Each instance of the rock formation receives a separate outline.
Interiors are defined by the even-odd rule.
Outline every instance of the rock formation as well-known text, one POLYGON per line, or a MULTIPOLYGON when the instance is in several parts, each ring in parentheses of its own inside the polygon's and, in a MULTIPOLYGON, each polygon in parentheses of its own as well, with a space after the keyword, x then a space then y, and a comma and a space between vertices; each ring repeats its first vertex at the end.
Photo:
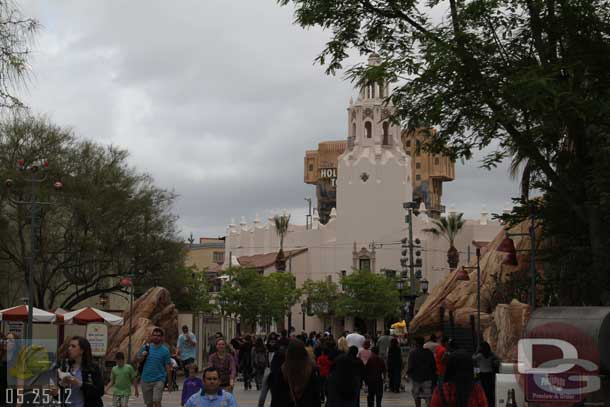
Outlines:
MULTIPOLYGON (((507 361, 516 359, 516 342, 523 332, 530 313, 529 306, 513 299, 511 290, 507 289, 506 283, 510 280, 511 276, 520 273, 527 273, 530 257, 529 258, 530 239, 526 236, 517 236, 513 237, 517 251, 517 265, 502 264, 507 254, 495 250, 506 236, 503 230, 494 239, 483 253, 480 260, 481 278, 481 327, 484 337, 500 357, 507 361)), ((477 284, 476 257, 468 266, 469 281, 457 281, 457 272, 451 272, 432 289, 430 294, 411 323, 411 333, 416 334, 426 334, 437 331, 441 326, 441 310, 444 310, 443 321, 449 321, 449 312, 452 312, 455 324, 459 326, 468 327, 470 316, 477 313, 477 284)), ((529 222, 524 222, 511 229, 510 233, 527 233, 529 222)))
MULTIPOLYGON (((132 359, 134 359, 136 353, 147 340, 151 332, 154 327, 159 327, 163 329, 165 333, 165 342, 174 347, 176 343, 178 334, 178 314, 174 304, 172 303, 169 291, 161 287, 155 287, 150 289, 134 302, 133 307, 132 332, 132 359)), ((127 358, 128 352, 129 334, 129 323, 131 316, 129 310, 124 315, 124 325, 114 332, 110 336, 106 358, 112 360, 117 351, 122 351, 127 358)))

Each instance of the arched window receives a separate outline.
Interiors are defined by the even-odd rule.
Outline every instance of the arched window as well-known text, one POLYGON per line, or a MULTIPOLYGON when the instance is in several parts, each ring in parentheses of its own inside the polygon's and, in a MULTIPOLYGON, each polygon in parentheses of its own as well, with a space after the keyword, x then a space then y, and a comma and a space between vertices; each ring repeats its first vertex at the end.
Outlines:
POLYGON ((383 129, 383 142, 382 144, 387 146, 390 145, 389 127, 389 123, 386 121, 384 121, 382 125, 383 129))
POLYGON ((352 124, 352 128, 351 137, 355 139, 356 135, 356 124, 354 121, 352 124))
POLYGON ((366 121, 365 124, 365 137, 367 138, 371 138, 372 136, 372 125, 370 121, 366 121))

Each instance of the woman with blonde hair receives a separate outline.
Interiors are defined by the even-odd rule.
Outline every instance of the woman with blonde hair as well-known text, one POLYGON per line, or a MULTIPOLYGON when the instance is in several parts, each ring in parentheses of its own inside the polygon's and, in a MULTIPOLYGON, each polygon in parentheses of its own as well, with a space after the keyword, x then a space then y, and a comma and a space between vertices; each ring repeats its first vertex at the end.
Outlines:
POLYGON ((339 338, 337 342, 337 347, 339 351, 339 352, 347 354, 349 350, 347 339, 343 336, 339 338))

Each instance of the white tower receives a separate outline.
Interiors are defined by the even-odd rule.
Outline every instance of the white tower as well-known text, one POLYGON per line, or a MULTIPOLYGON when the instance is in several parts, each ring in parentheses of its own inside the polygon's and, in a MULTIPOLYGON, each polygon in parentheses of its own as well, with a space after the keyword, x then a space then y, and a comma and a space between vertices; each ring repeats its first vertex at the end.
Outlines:
MULTIPOLYGON (((364 248, 369 248, 372 242, 388 242, 393 239, 399 239, 405 226, 403 203, 411 200, 412 195, 410 158, 402 150, 400 138, 400 127, 391 123, 389 117, 393 112, 393 105, 383 103, 389 92, 388 83, 371 83, 363 86, 356 101, 351 101, 348 110, 348 149, 338 158, 337 185, 337 243, 346 245, 355 241, 357 247, 342 259, 338 259, 341 263, 348 262, 344 267, 359 266, 354 252, 366 254, 364 248)), ((396 268, 399 263, 399 250, 377 251, 376 271, 383 267, 396 268), (381 260, 384 252, 393 252, 386 260, 381 260)), ((379 55, 373 54, 368 58, 369 65, 376 65, 380 63, 379 55)))

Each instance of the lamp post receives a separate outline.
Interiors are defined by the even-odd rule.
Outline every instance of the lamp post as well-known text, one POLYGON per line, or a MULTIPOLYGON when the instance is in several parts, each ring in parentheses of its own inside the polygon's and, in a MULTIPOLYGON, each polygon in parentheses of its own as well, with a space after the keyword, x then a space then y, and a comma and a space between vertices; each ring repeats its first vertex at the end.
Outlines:
POLYGON ((306 216, 306 229, 312 229, 312 199, 310 198, 304 198, 305 201, 308 202, 308 213, 306 216))
POLYGON ((507 253, 507 255, 502 264, 517 266, 518 262, 516 255, 517 251, 530 251, 530 265, 529 265, 531 277, 529 300, 529 304, 533 312, 536 307, 536 286, 537 282, 536 261, 537 249, 535 223, 535 216, 532 209, 529 216, 530 224, 527 233, 511 233, 505 231, 506 236, 498 246, 495 251, 507 253), (530 239, 530 250, 517 250, 511 237, 515 236, 528 236, 530 239))
POLYGON ((131 363, 132 347, 132 331, 133 309, 134 290, 133 279, 133 273, 128 277, 124 277, 120 282, 121 286, 130 288, 130 314, 129 318, 128 339, 128 356, 127 360, 131 363))
MULTIPOLYGON (((28 302, 28 318, 27 323, 26 336, 29 340, 33 340, 33 317, 34 297, 33 299, 35 261, 37 253, 36 229, 38 228, 38 214, 39 206, 50 205, 50 202, 37 201, 38 186, 48 179, 49 161, 36 162, 26 165, 24 158, 17 161, 17 162, 18 175, 25 181, 30 183, 30 196, 26 199, 13 199, 9 197, 9 201, 16 205, 29 207, 30 211, 30 255, 28 261, 28 269, 26 277, 26 286, 28 302)), ((6 189, 10 191, 14 187, 14 182, 11 178, 4 181, 6 189)), ((62 181, 58 181, 53 182, 53 187, 56 191, 60 191, 63 187, 62 181)))
POLYGON ((477 349, 481 341, 481 294, 480 290, 481 286, 480 258, 481 257, 480 248, 476 247, 476 256, 477 262, 475 267, 463 266, 458 273, 457 277, 456 277, 458 281, 469 281, 468 275, 466 272, 467 269, 476 269, 477 273, 477 349))
POLYGON ((302 319, 302 331, 305 332, 306 330, 305 328, 307 308, 308 308, 306 303, 304 302, 305 303, 301 303, 302 319))

